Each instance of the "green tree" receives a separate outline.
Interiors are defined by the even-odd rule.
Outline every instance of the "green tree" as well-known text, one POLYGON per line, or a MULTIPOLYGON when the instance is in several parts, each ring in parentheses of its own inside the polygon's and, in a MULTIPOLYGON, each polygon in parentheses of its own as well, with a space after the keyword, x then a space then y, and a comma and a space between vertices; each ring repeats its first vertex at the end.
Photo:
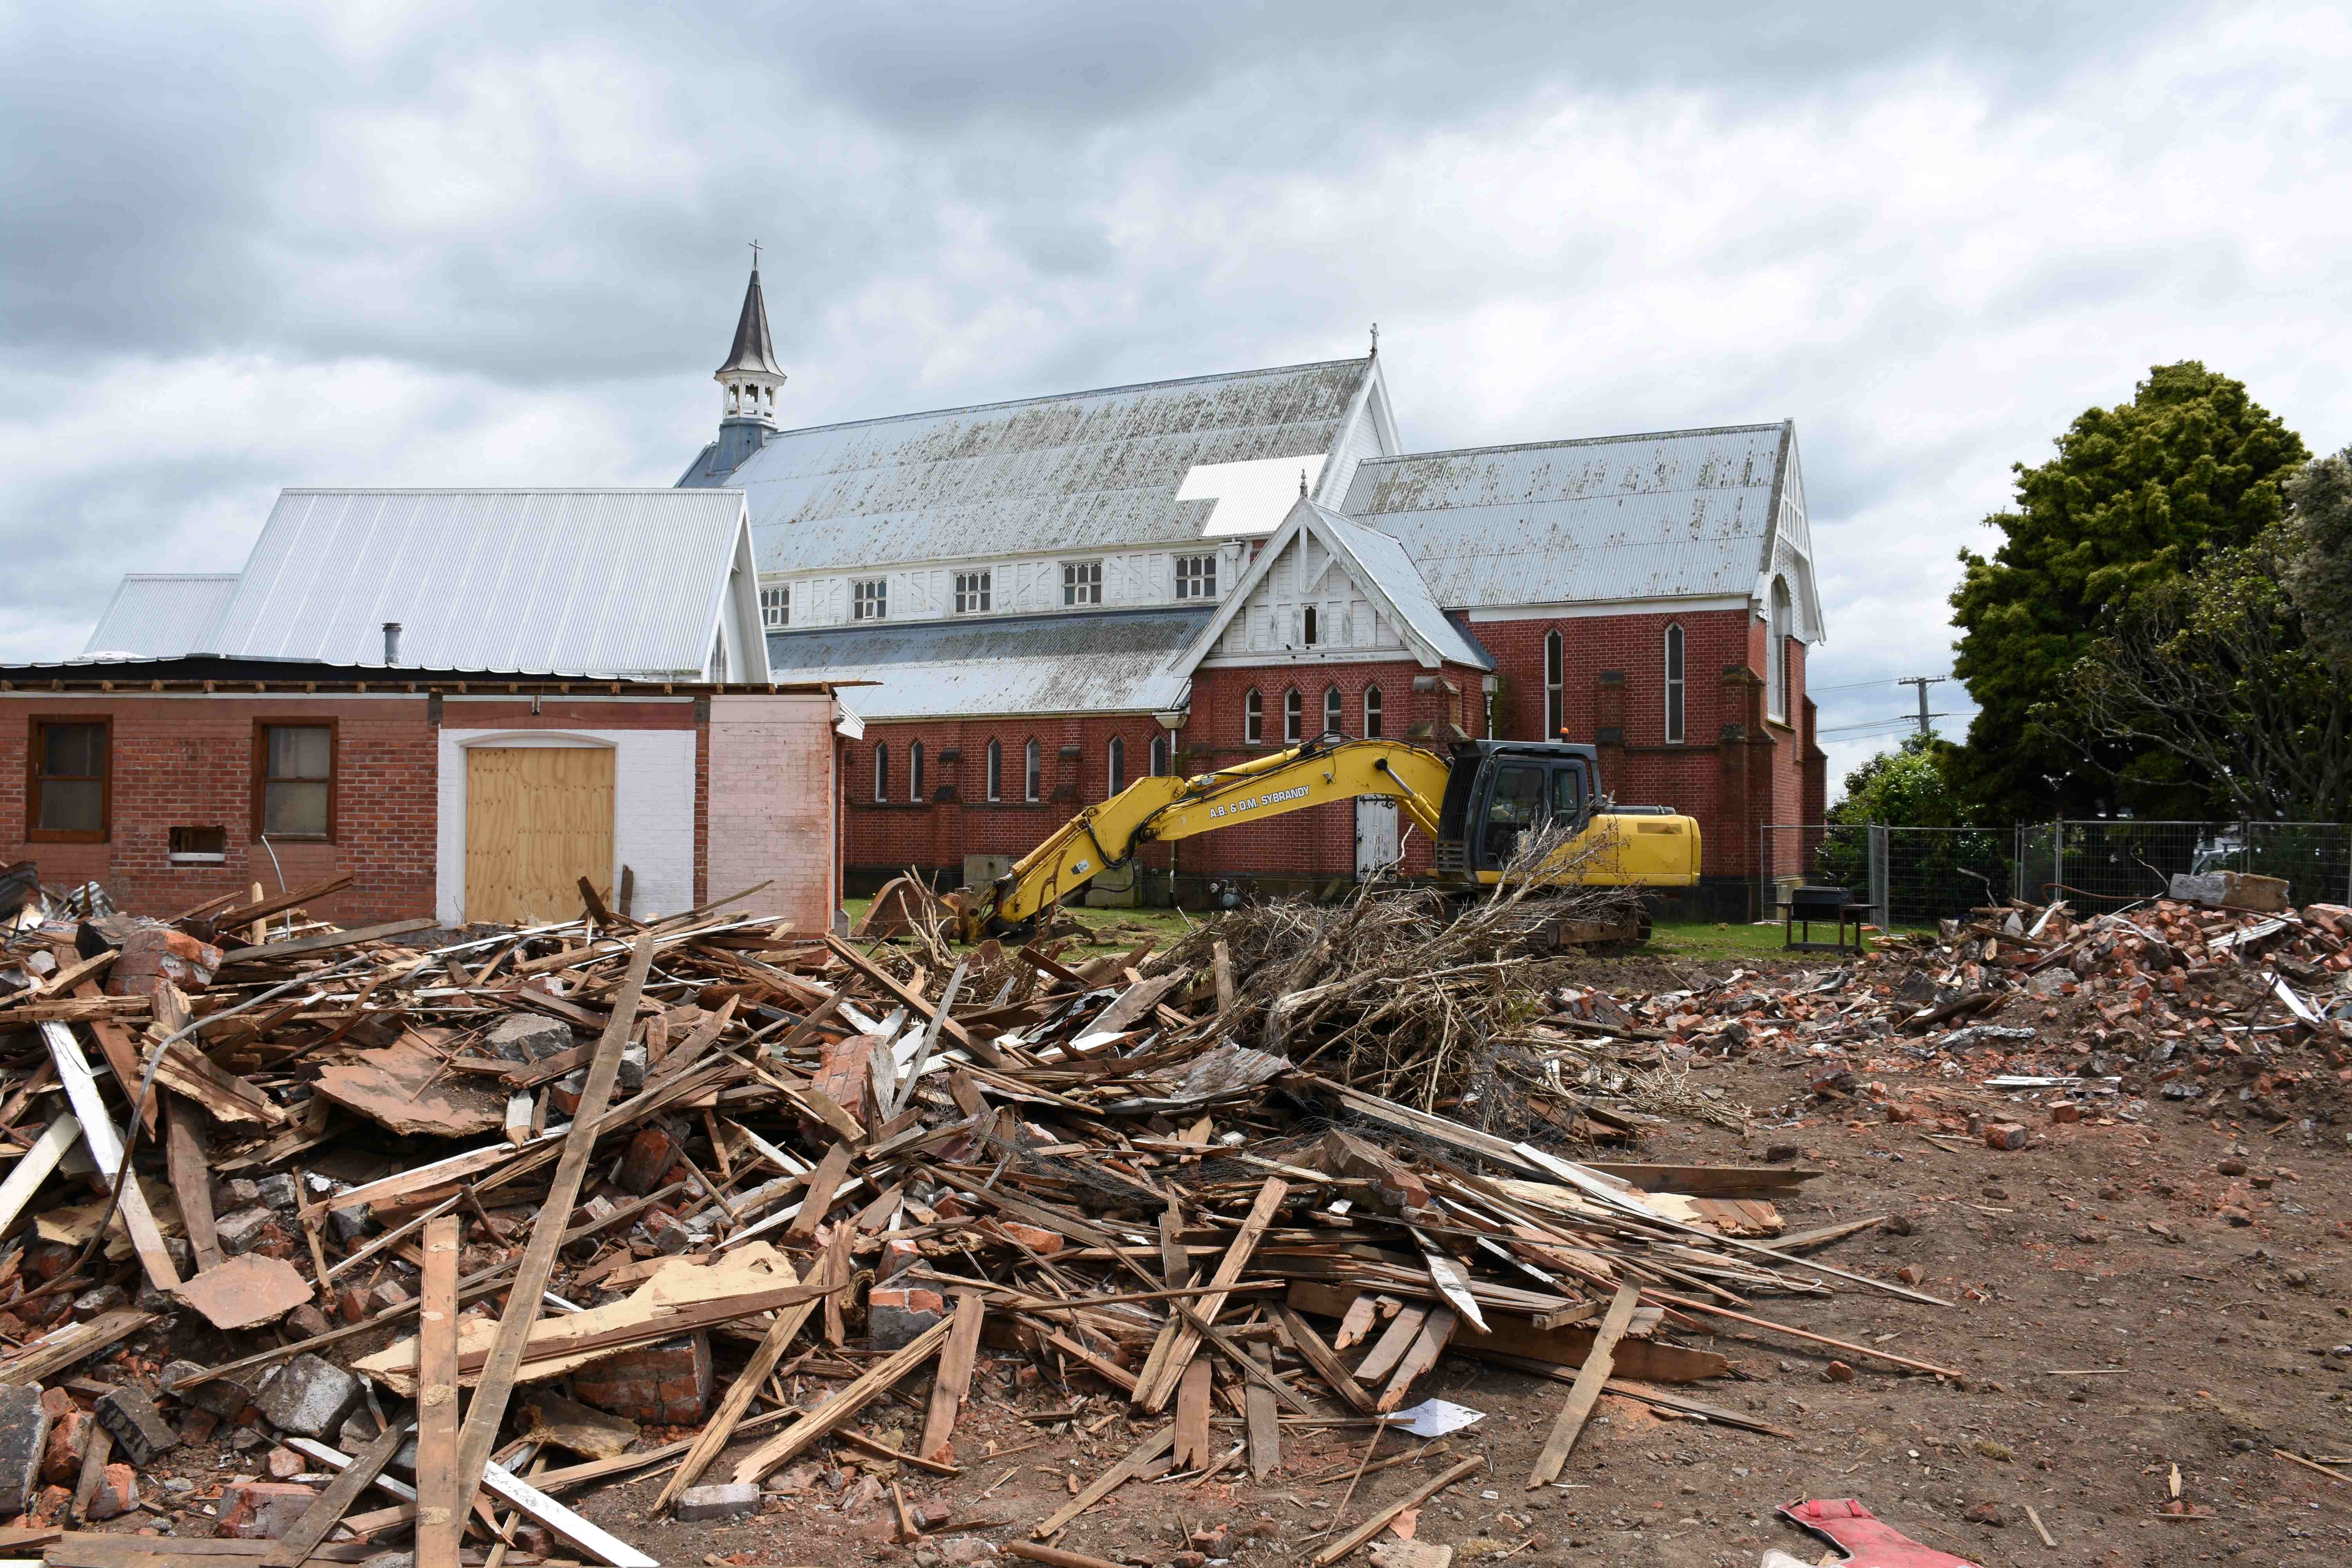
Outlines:
POLYGON ((1913 734, 1895 751, 1879 753, 1864 761, 1845 776, 1843 798, 1826 813, 1832 823, 1944 827, 1965 826, 1961 803, 1946 766, 1948 755, 1956 749, 1933 736, 1913 734))
POLYGON ((2248 548, 2220 551, 2200 570, 2147 592, 2130 608, 2116 616, 2070 672, 2063 695, 2043 715, 2127 749, 2201 783, 2214 811, 2263 820, 2339 821, 2352 806, 2352 707, 2345 682, 2307 634, 2306 617, 2286 588, 2300 540, 2294 526, 2282 526, 2248 548))
POLYGON ((2286 483, 2293 513, 2287 536, 2284 584, 2301 615, 2304 632, 2313 648, 2342 680, 2352 681, 2352 447, 2310 463, 2286 483))
POLYGON ((1984 520, 2006 537, 1990 558, 1963 549, 1964 578, 1950 598, 1959 637, 1954 668, 1979 706, 1958 771, 1979 820, 2095 814, 2125 807, 2143 815, 2203 815, 2216 795, 2173 754, 2128 735, 2084 736, 2055 699, 2101 632, 2102 619, 2126 614, 2221 551, 2250 544, 2282 519, 2285 479, 2307 456, 2302 439, 2249 397, 2243 384, 2192 361, 2153 368, 2127 405, 2085 410, 2057 440, 2057 456, 2036 468, 2015 465, 2016 508, 1984 520))

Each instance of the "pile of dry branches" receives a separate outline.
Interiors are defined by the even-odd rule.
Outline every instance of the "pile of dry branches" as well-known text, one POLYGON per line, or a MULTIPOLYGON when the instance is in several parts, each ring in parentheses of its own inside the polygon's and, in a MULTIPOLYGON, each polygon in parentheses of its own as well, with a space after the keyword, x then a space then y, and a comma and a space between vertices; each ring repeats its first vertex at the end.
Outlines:
POLYGON ((1237 1008, 1218 1020, 1230 1036, 1372 1093, 1431 1109, 1490 1071, 1492 1042, 1522 1015, 1539 1008, 1560 960, 1555 936, 1561 921, 1616 922, 1638 912, 1638 890, 1577 883, 1587 856, 1559 856, 1566 833, 1528 835, 1498 885, 1467 900, 1438 890, 1371 883, 1338 907, 1285 899, 1238 910, 1171 949, 1166 963, 1206 967, 1223 942, 1236 979, 1237 1008))

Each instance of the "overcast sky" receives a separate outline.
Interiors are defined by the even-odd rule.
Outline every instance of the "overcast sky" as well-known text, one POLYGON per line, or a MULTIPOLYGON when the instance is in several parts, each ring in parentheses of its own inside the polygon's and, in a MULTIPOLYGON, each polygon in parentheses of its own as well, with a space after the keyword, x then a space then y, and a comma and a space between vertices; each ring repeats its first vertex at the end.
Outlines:
MULTIPOLYGON (((1892 678, 1949 669, 1947 595, 1959 546, 1990 547, 1979 520, 2083 406, 2124 400, 2150 363, 2196 357, 2241 377, 2321 451, 2352 442, 2352 263, 2346 258, 2352 25, 2341 6, 1452 5, 1297 0, 1286 5, 47 5, 0 2, 0 660, 76 654, 121 571, 236 569, 281 485, 670 482, 710 433, 750 240, 759 238, 791 425, 1360 353, 1376 320, 1403 437, 1415 449, 1794 417, 1829 628, 1811 676, 1827 729, 1865 724, 1912 706, 1892 678)), ((1834 778, 1881 742, 1865 731, 1827 736, 1834 778)))

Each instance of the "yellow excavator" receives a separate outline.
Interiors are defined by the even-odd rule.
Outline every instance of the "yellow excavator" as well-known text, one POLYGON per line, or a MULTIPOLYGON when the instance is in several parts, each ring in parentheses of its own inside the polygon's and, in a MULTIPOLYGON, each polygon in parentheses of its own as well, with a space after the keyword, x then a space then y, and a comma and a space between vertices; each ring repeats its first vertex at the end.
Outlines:
POLYGON ((966 889, 952 903, 962 940, 1032 931, 1037 917, 1148 842, 1176 840, 1336 801, 1388 796, 1433 844, 1436 884, 1466 891, 1499 881, 1525 836, 1567 823, 1572 831, 1537 874, 1563 885, 1685 887, 1698 882, 1701 840, 1696 820, 1657 807, 1608 809, 1601 797, 1597 752, 1591 745, 1465 740, 1444 755, 1401 742, 1333 736, 1211 773, 1139 778, 1113 797, 1082 811, 984 889, 966 889))

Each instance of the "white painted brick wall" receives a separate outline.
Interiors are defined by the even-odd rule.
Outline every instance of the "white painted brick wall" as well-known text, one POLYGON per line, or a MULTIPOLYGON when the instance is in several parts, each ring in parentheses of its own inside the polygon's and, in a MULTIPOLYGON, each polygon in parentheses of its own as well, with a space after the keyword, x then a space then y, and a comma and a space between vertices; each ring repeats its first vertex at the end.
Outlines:
POLYGON ((696 732, 690 730, 528 731, 442 729, 440 732, 436 853, 436 916, 448 926, 464 921, 467 751, 471 746, 603 745, 614 750, 614 858, 607 884, 617 890, 620 868, 625 864, 635 872, 633 914, 648 919, 693 907, 696 732))
POLYGON ((711 700, 708 868, 710 897, 717 898, 767 879, 772 884, 747 901, 745 907, 786 917, 800 931, 829 930, 836 885, 836 802, 833 699, 819 694, 797 696, 721 696, 711 700))

